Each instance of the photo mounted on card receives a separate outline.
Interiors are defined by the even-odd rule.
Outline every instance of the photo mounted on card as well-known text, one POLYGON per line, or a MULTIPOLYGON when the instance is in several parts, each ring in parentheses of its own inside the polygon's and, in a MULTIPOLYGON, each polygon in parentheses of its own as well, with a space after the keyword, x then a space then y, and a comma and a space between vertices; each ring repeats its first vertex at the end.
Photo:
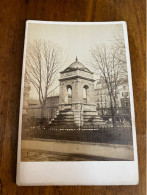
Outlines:
POLYGON ((53 22, 27 21, 26 27, 23 66, 20 111, 18 147, 17 180, 17 185, 134 185, 138 183, 138 168, 136 135, 132 83, 129 51, 126 22, 90 22, 86 23, 82 22, 53 22))

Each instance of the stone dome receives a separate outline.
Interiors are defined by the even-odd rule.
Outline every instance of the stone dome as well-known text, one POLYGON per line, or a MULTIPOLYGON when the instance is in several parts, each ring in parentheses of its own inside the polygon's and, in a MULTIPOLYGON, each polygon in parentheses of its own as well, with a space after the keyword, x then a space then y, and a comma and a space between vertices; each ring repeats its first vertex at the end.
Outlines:
POLYGON ((94 73, 92 72, 86 67, 81 63, 78 61, 77 56, 75 61, 76 62, 74 62, 68 66, 65 70, 60 72, 61 73, 68 72, 79 69, 83 71, 88 72, 92 74, 94 73))
POLYGON ((84 69, 85 67, 83 64, 78 61, 77 57, 76 56, 76 61, 72 63, 69 67, 69 68, 80 69, 84 69))

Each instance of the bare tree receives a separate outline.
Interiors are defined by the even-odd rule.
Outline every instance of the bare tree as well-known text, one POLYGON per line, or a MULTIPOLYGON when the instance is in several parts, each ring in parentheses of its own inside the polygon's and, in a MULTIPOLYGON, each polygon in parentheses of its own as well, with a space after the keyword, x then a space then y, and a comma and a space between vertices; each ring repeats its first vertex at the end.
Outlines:
POLYGON ((103 83, 105 83, 106 87, 107 87, 108 93, 110 100, 110 106, 112 118, 113 127, 114 126, 116 125, 116 114, 117 100, 116 102, 118 91, 118 86, 122 84, 127 77, 127 73, 125 52, 125 48, 123 40, 122 39, 120 43, 120 40, 116 39, 110 47, 109 45, 109 47, 105 45, 99 46, 97 45, 95 48, 91 49, 91 53, 93 57, 94 61, 93 65, 95 69, 95 70, 100 77, 103 83))
POLYGON ((123 68, 126 68, 126 53, 125 42, 123 38, 123 36, 121 32, 118 32, 114 37, 114 41, 112 42, 113 46, 117 52, 117 56, 116 57, 120 63, 121 65, 122 63, 123 68))
POLYGON ((63 52, 59 46, 49 41, 34 40, 34 41, 29 43, 27 48, 26 61, 26 71, 27 77, 29 81, 35 88, 38 94, 41 108, 41 118, 44 118, 45 109, 47 101, 47 97, 48 97, 51 91, 53 91, 52 87, 55 80, 60 67, 63 61, 63 52))

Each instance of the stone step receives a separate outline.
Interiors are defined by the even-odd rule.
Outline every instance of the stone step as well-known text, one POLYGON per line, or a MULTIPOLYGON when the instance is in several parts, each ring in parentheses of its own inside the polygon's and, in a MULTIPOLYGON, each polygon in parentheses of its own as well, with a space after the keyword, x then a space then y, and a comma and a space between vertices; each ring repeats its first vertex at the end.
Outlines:
POLYGON ((60 111, 59 114, 60 114, 73 115, 73 112, 71 111, 60 111))
POLYGON ((72 119, 68 118, 63 118, 65 119, 57 120, 55 121, 66 121, 64 122, 70 121, 74 121, 73 117, 72 119))
POLYGON ((99 116, 92 116, 86 115, 88 116, 83 116, 84 119, 103 119, 99 116))
MULTIPOLYGON (((65 124, 70 123, 72 123, 70 122, 74 123, 74 119, 64 119, 58 120, 60 119, 56 120, 56 119, 51 122, 53 123, 67 123, 65 124)), ((83 123, 102 123, 106 124, 102 121, 104 120, 96 119, 91 120, 93 121, 88 120, 81 120, 81 123, 83 121, 83 123)), ((79 120, 78 119, 78 121, 79 121, 79 120)), ((76 122, 76 121, 75 120, 75 122, 76 122)))
POLYGON ((98 112, 94 111, 95 112, 90 111, 92 112, 86 111, 84 111, 83 114, 83 116, 88 116, 86 115, 91 116, 98 116, 98 112))
POLYGON ((67 116, 75 116, 72 114, 66 114, 60 113, 62 114, 57 115, 62 117, 67 116))
MULTIPOLYGON (((92 120, 94 121, 86 120, 82 120, 81 119, 81 124, 82 122, 87 123, 104 123, 104 124, 106 123, 102 120, 92 120)), ((51 122, 68 122, 66 123, 70 122, 73 122, 80 121, 80 120, 76 120, 76 121, 73 119, 65 119, 61 120, 55 120, 51 122)))
POLYGON ((86 115, 88 116, 83 116, 83 119, 87 120, 90 119, 95 119, 102 120, 102 118, 98 116, 90 116, 86 115))
POLYGON ((65 118, 70 119, 74 119, 74 116, 59 116, 56 118, 54 118, 58 120, 59 119, 67 119, 65 118))
POLYGON ((104 121, 100 118, 96 118, 92 119, 91 118, 89 119, 85 119, 85 118, 82 120, 87 121, 96 121, 94 122, 99 121, 104 121))
POLYGON ((58 122, 54 123, 56 122, 50 124, 50 126, 54 125, 52 126, 56 126, 60 125, 58 126, 63 125, 67 126, 71 125, 71 126, 76 124, 73 122, 69 122, 71 123, 67 122, 69 123, 65 122, 61 121, 63 122, 58 122))
POLYGON ((62 119, 64 120, 69 119, 70 120, 74 120, 74 117, 70 116, 72 117, 68 116, 70 117, 67 116, 62 119))
POLYGON ((58 117, 54 119, 58 120, 61 119, 61 120, 68 119, 74 119, 74 116, 58 116, 58 117))
POLYGON ((54 118, 56 119, 52 120, 53 121, 74 121, 74 118, 54 118))
POLYGON ((100 116, 96 115, 83 115, 83 118, 93 118, 91 117, 97 118, 95 117, 102 118, 100 116))
POLYGON ((69 115, 62 114, 58 115, 58 117, 62 117, 62 118, 67 116, 72 117, 74 117, 74 115, 69 115))
POLYGON ((84 121, 84 125, 87 126, 92 126, 90 125, 99 126, 105 126, 107 124, 100 122, 95 123, 97 122, 94 123, 90 123, 86 122, 86 124, 84 121))

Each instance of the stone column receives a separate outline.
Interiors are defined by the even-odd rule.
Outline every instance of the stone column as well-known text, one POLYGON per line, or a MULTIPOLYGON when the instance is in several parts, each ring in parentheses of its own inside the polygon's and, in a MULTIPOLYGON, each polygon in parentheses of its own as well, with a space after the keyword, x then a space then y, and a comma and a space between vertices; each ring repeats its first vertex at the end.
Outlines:
POLYGON ((83 124, 83 113, 82 104, 81 103, 77 103, 72 105, 72 110, 74 114, 74 123, 78 126, 82 126, 83 124))
POLYGON ((59 102, 59 110, 65 109, 63 108, 64 106, 64 104, 66 104, 68 100, 67 93, 66 85, 65 85, 62 81, 60 85, 60 89, 59 102))
POLYGON ((89 95, 89 99, 88 103, 95 104, 96 104, 94 92, 94 84, 92 83, 91 82, 88 93, 89 95))
POLYGON ((76 79, 73 84, 72 87, 72 102, 73 104, 78 103, 79 99, 78 86, 78 80, 76 79))

